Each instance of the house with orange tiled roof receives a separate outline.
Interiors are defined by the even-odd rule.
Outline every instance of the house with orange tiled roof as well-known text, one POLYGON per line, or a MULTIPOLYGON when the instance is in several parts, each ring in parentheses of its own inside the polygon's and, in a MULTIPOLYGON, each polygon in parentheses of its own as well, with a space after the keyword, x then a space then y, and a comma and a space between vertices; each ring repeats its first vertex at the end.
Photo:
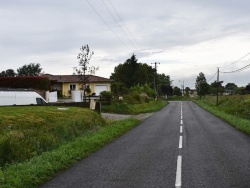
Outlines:
POLYGON ((91 92, 90 91, 90 95, 93 94, 98 95, 103 91, 111 91, 111 84, 112 80, 103 77, 92 75, 86 75, 86 83, 85 87, 81 78, 79 75, 58 75, 44 74, 46 75, 43 75, 48 77, 50 81, 50 90, 53 91, 57 91, 63 96, 67 97, 71 96, 71 91, 74 90, 82 90, 87 87, 89 87, 91 92))

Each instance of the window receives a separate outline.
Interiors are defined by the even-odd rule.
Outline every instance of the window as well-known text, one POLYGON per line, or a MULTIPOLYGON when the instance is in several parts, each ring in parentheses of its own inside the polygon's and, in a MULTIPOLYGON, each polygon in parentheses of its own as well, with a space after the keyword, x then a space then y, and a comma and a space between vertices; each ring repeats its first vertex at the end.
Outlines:
POLYGON ((76 90, 76 84, 70 84, 70 90, 76 90))
POLYGON ((37 104, 39 105, 46 104, 44 100, 40 98, 36 98, 37 104))

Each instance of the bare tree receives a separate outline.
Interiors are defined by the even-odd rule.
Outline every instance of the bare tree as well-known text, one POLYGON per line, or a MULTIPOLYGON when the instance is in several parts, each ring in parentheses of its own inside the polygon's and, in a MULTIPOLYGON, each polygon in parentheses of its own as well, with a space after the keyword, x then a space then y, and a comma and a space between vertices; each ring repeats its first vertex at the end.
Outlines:
POLYGON ((77 74, 78 73, 80 79, 83 84, 84 94, 84 100, 86 100, 85 97, 86 88, 84 87, 86 87, 86 83, 87 79, 86 73, 88 69, 89 62, 91 58, 94 53, 94 51, 90 51, 88 44, 84 46, 83 46, 80 48, 81 52, 79 53, 77 57, 79 60, 79 67, 81 68, 77 69, 76 70, 77 74))

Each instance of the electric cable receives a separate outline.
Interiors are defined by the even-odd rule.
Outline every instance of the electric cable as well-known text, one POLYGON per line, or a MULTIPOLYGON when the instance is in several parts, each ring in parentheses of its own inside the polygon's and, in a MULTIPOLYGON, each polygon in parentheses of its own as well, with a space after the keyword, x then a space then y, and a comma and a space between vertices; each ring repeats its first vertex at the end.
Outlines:
POLYGON ((245 66, 236 70, 227 72, 223 72, 219 71, 222 73, 233 73, 240 72, 249 68, 250 68, 250 64, 249 64, 245 66))
POLYGON ((118 36, 111 28, 107 23, 98 12, 89 1, 90 0, 87 0, 88 4, 91 6, 94 11, 104 23, 112 32, 123 45, 129 50, 131 49, 118 37, 118 36))
POLYGON ((223 66, 226 67, 230 66, 240 61, 249 55, 250 55, 250 52, 248 52, 248 53, 239 59, 233 62, 229 65, 223 66))
POLYGON ((109 0, 109 2, 114 10, 121 21, 130 35, 133 39, 140 49, 142 49, 141 46, 133 36, 131 32, 129 30, 125 23, 124 23, 122 18, 121 17, 118 13, 111 1, 109 0))
POLYGON ((214 75, 209 79, 207 81, 208 83, 211 79, 215 78, 213 77, 217 74, 217 70, 214 75))
POLYGON ((117 20, 108 7, 104 1, 105 0, 102 0, 102 2, 108 11, 109 13, 115 21, 119 27, 123 32, 126 36, 127 38, 135 48, 137 48, 133 41, 131 41, 131 40, 128 36, 127 34, 117 20))

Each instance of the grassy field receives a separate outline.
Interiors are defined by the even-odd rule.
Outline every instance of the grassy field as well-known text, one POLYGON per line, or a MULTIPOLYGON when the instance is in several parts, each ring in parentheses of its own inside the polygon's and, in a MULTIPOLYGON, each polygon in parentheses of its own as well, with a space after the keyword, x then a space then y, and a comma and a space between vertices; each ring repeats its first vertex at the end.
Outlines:
POLYGON ((146 102, 139 104, 128 104, 123 102, 123 103, 116 102, 111 104, 112 105, 102 105, 102 112, 116 113, 121 114, 136 114, 143 113, 154 112, 159 110, 168 104, 169 103, 165 100, 151 100, 153 101, 146 102))
POLYGON ((195 102, 207 110, 211 112, 222 119, 226 121, 241 131, 249 135, 250 135, 250 95, 236 95, 234 96, 219 96, 219 104, 220 105, 216 106, 216 97, 214 96, 207 96, 203 98, 201 99, 203 100, 195 100, 195 102))
MULTIPOLYGON (((68 167, 77 161, 89 155, 134 127, 141 122, 135 119, 130 119, 114 122, 105 120, 98 114, 88 109, 73 107, 37 106, 27 106, 25 107, 0 107, 0 187, 6 188, 36 187, 49 179, 58 172, 68 167)), ((168 102, 164 101, 159 102, 151 101, 153 102, 143 104, 131 105, 129 107, 132 111, 137 113, 144 112, 151 112, 156 111, 165 106, 168 102)))

